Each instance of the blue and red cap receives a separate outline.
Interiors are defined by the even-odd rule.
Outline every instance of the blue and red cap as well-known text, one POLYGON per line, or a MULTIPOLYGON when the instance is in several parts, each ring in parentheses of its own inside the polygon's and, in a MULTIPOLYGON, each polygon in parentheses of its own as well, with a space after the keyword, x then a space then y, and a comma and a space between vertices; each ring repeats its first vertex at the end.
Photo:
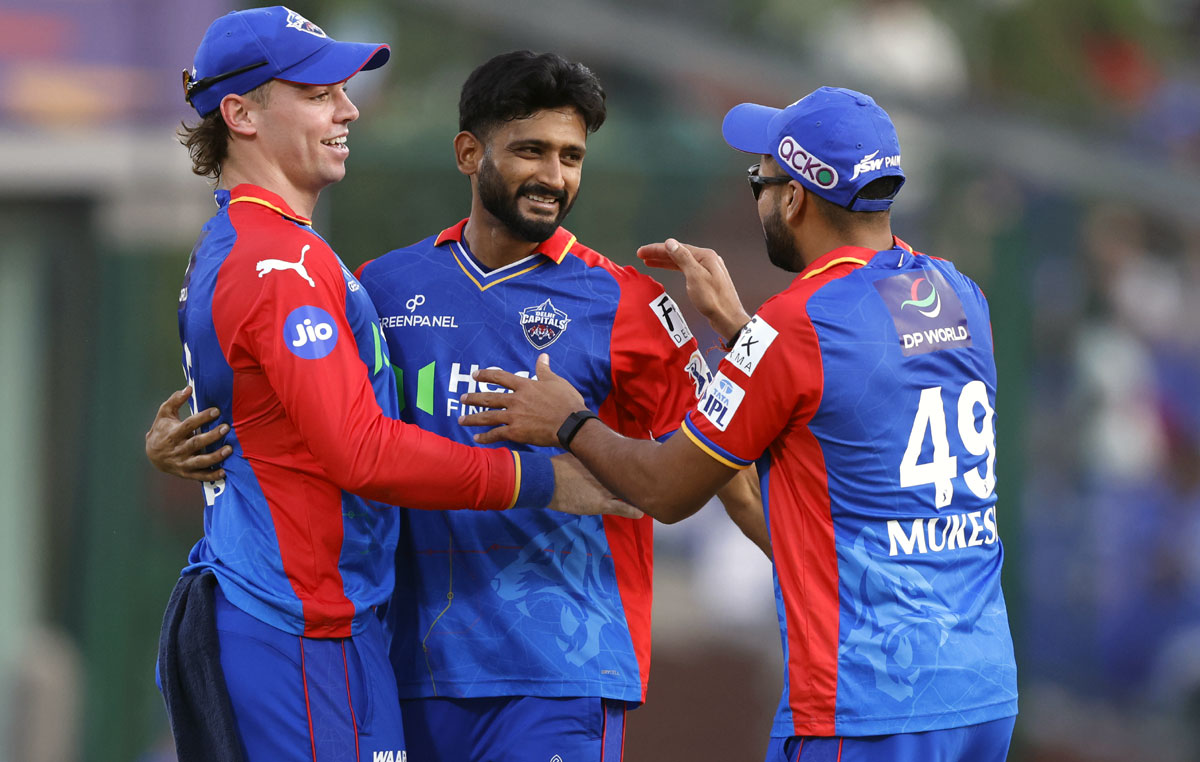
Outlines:
POLYGON ((726 114, 722 127, 724 139, 735 149, 750 153, 771 155, 785 171, 808 189, 834 204, 855 211, 878 211, 888 209, 895 198, 871 199, 858 198, 858 193, 870 182, 883 176, 897 176, 903 185, 904 175, 900 165, 900 147, 895 129, 887 113, 868 95, 844 88, 822 87, 783 109, 748 103, 737 105, 726 114))
POLYGON ((210 25, 196 52, 192 69, 183 73, 185 98, 202 117, 212 112, 227 94, 244 94, 273 79, 306 85, 328 85, 344 81, 362 70, 376 69, 386 63, 390 55, 390 48, 386 44, 341 42, 329 38, 323 30, 297 13, 283 6, 233 11, 219 18, 210 25))

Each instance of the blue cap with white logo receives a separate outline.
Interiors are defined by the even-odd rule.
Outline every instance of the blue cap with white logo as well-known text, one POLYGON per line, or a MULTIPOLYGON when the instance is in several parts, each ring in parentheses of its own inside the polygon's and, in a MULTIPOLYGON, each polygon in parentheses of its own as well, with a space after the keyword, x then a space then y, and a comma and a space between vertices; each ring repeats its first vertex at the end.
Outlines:
POLYGON ((328 85, 344 81, 361 70, 375 69, 386 63, 391 51, 385 44, 341 42, 329 38, 323 30, 297 13, 283 6, 233 11, 219 18, 210 25, 196 53, 192 69, 183 73, 185 98, 203 117, 217 108, 227 94, 243 94, 273 79, 306 85, 328 85))
POLYGON ((844 88, 822 87, 782 110, 746 102, 731 109, 724 118, 722 130, 725 139, 734 149, 755 154, 771 154, 786 172, 816 194, 836 205, 855 211, 879 211, 889 208, 896 194, 880 199, 859 198, 858 193, 870 182, 881 177, 897 176, 903 184, 904 176, 900 166, 900 148, 895 129, 887 113, 868 95, 844 88))

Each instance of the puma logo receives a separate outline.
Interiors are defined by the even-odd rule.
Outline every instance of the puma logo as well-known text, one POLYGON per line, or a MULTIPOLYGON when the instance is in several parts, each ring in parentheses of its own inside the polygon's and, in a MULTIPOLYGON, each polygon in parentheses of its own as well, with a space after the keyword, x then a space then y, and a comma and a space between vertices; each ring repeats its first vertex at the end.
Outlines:
POLYGON ((266 259, 259 261, 256 265, 256 270, 260 279, 268 273, 274 271, 293 270, 308 282, 310 286, 315 288, 315 283, 308 274, 304 265, 304 260, 306 253, 309 249, 311 245, 305 245, 301 251, 301 256, 299 262, 293 262, 277 259, 266 259))

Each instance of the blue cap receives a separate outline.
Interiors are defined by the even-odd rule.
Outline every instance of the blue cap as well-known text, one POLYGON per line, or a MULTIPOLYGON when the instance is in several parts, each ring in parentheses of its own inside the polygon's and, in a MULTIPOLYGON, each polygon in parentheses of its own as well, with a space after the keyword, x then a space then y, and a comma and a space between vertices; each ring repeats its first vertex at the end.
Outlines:
POLYGON ((855 197, 867 183, 884 176, 904 177, 900 164, 900 148, 895 129, 888 115, 870 96, 844 88, 822 87, 782 110, 746 102, 731 109, 724 118, 722 129, 725 140, 735 149, 754 154, 771 154, 786 172, 816 194, 836 205, 855 211, 879 211, 889 208, 895 195, 885 199, 862 199, 855 197))
POLYGON ((389 47, 383 44, 340 42, 329 38, 323 30, 297 13, 283 6, 233 11, 219 18, 210 25, 197 50, 191 71, 184 71, 185 97, 201 116, 205 116, 217 108, 227 94, 244 94, 272 79, 307 85, 328 85, 344 81, 363 69, 375 69, 386 63, 390 55, 389 47))

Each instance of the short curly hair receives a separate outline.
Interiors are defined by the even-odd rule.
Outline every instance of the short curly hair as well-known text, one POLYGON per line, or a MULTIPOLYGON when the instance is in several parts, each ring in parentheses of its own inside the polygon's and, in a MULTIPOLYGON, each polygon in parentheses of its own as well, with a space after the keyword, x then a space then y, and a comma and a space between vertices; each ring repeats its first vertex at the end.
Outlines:
MULTIPOLYGON (((230 133, 219 108, 202 117, 194 126, 181 121, 177 136, 181 144, 186 147, 192 160, 192 170, 195 175, 211 178, 215 182, 220 180, 223 162, 227 156, 230 133)), ((244 94, 264 107, 268 106, 270 87, 274 80, 273 79, 244 94)))
POLYGON ((600 128, 606 117, 606 94, 595 74, 583 64, 571 62, 554 53, 536 54, 526 49, 497 55, 475 69, 463 85, 459 102, 460 130, 470 132, 484 141, 493 129, 501 123, 528 117, 541 110, 573 106, 578 111, 589 134, 600 128))

